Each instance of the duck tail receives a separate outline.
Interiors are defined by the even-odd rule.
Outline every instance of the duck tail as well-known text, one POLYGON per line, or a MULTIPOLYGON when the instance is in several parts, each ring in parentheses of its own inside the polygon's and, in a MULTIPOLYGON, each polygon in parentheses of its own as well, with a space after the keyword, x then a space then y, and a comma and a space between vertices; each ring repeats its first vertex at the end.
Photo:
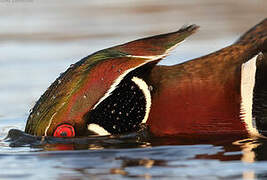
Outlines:
POLYGON ((257 54, 260 52, 267 52, 267 18, 265 18, 265 19, 245 33, 244 35, 239 38, 235 44, 238 45, 246 46, 248 50, 249 50, 251 54, 257 54))

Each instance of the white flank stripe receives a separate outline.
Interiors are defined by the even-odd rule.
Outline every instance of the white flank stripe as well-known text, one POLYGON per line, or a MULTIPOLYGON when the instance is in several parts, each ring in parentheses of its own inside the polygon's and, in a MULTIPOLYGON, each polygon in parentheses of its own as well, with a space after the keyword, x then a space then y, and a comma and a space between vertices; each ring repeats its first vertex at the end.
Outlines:
POLYGON ((88 130, 92 131, 101 136, 104 136, 109 135, 111 134, 102 127, 96 124, 93 123, 88 125, 88 130))
POLYGON ((132 80, 142 91, 144 94, 146 101, 146 107, 144 119, 143 118, 142 123, 146 123, 146 122, 148 118, 151 106, 151 96, 148 85, 147 85, 145 81, 139 78, 135 77, 133 77, 132 80))
POLYGON ((250 135, 257 136, 261 136, 256 127, 255 120, 252 115, 253 96, 253 92, 255 84, 256 68, 256 62, 257 56, 254 56, 252 59, 242 65, 241 70, 241 111, 240 109, 241 115, 241 119, 245 122, 247 130, 248 131, 250 135))

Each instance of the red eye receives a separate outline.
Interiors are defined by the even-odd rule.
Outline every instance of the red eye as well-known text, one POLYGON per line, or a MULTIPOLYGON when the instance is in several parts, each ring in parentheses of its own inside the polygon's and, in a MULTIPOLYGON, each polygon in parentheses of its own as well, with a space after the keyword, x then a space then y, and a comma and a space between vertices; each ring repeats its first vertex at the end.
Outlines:
POLYGON ((67 124, 63 124, 59 126, 58 126, 56 130, 55 131, 53 136, 56 137, 74 137, 75 135, 75 131, 73 127, 73 126, 67 124))

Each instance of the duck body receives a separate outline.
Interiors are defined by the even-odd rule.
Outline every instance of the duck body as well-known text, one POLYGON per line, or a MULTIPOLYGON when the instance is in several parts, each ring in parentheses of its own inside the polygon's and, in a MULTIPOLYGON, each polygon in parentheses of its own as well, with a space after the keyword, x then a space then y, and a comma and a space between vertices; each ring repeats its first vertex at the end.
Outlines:
POLYGON ((166 136, 196 134, 247 134, 260 136, 265 134, 267 128, 267 95, 267 83, 263 77, 267 77, 267 18, 241 37, 237 42, 232 45, 210 54, 184 63, 171 66, 162 66, 156 64, 165 57, 169 51, 197 30, 198 26, 193 25, 183 28, 176 32, 142 39, 100 51, 83 59, 70 68, 56 80, 38 101, 28 119, 25 131, 30 134, 51 136, 63 132, 71 137, 76 135, 83 136, 92 131, 99 135, 116 134, 121 134, 138 130, 140 124, 145 123, 155 136, 166 136))
POLYGON ((267 82, 265 78, 267 77, 267 55, 266 51, 267 47, 267 19, 250 30, 234 44, 218 51, 210 54, 184 63, 172 66, 155 66, 150 75, 151 84, 157 88, 153 94, 153 100, 150 117, 148 123, 151 130, 155 134, 163 136, 167 135, 196 134, 246 134, 259 136, 266 135, 266 105, 267 82), (265 53, 259 55, 257 53, 265 53), (258 91, 255 87, 258 86, 258 91))
POLYGON ((153 133, 163 135, 204 133, 246 133, 245 123, 240 118, 240 114, 241 96, 240 92, 241 78, 241 63, 234 62, 234 57, 228 54, 228 57, 233 59, 227 59, 227 56, 222 56, 222 54, 230 49, 234 49, 234 47, 230 47, 217 53, 194 60, 183 64, 172 66, 156 66, 151 73, 151 83, 157 88, 153 96, 153 101, 151 111, 151 115, 148 121, 148 123, 153 133))

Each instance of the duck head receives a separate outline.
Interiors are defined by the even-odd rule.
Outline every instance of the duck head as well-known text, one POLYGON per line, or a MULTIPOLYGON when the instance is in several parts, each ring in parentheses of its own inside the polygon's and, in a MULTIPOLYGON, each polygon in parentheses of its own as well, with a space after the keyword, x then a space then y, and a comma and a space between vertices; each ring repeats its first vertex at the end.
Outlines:
POLYGON ((102 135, 127 133, 138 130, 141 123, 145 123, 148 117, 151 104, 151 88, 146 78, 151 69, 164 57, 168 54, 168 52, 199 28, 195 25, 191 25, 182 28, 175 32, 137 40, 124 44, 99 51, 87 57, 72 65, 62 74, 55 81, 38 100, 28 118, 25 131, 27 133, 39 136, 48 136, 65 137, 84 136, 89 133, 93 133, 102 135))

